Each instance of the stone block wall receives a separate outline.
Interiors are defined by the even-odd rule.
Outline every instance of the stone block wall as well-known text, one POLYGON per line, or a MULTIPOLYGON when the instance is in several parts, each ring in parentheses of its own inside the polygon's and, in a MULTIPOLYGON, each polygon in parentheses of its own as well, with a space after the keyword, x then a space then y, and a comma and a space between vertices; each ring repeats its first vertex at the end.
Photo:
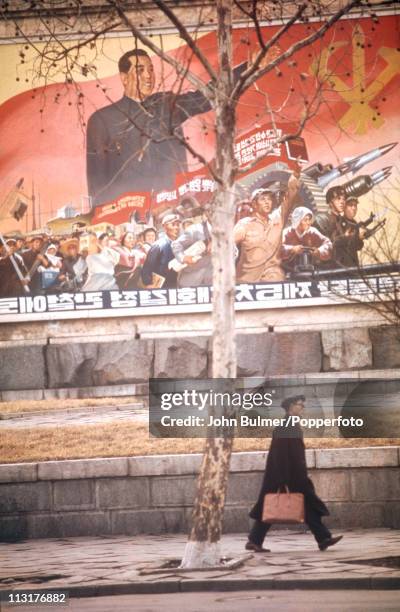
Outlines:
MULTIPOLYGON (((113 534, 151 534, 188 531, 197 477, 201 459, 200 455, 169 455, 143 457, 83 460, 4 465, 0 465, 0 540, 5 541, 21 539, 113 534)), ((400 447, 374 447, 376 448, 307 450, 307 463, 318 493, 327 504, 332 514, 325 521, 331 528, 347 528, 400 527, 400 447)), ((231 464, 223 531, 243 533, 249 528, 248 511, 257 498, 262 479, 267 453, 261 452, 233 453, 231 464)))
MULTIPOLYGON (((62 339, 52 338, 41 341, 0 342, 0 389, 4 394, 1 399, 8 399, 7 391, 17 390, 21 392, 28 390, 59 389, 113 386, 117 388, 123 385, 146 381, 152 377, 189 378, 201 378, 210 375, 212 366, 211 339, 207 337, 141 339, 123 336, 101 337, 98 342, 88 341, 81 337, 62 339)), ((237 338, 238 362, 238 376, 256 376, 294 374, 400 367, 400 337, 398 328, 392 327, 353 329, 282 333, 239 334, 237 338)))

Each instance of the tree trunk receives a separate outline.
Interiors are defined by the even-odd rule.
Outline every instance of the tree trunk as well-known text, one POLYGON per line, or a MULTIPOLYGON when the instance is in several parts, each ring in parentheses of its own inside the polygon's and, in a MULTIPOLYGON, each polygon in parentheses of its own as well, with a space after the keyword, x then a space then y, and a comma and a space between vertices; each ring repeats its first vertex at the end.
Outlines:
MULTIPOLYGON (((213 365, 212 374, 214 379, 236 379, 235 321, 234 314, 235 276, 233 231, 235 208, 234 178, 235 170, 234 142, 235 132, 235 106, 230 95, 233 87, 231 45, 231 0, 217 0, 218 24, 218 43, 220 71, 215 103, 216 137, 216 169, 221 181, 217 186, 213 203, 212 224, 213 302, 213 365)), ((192 528, 182 562, 182 568, 215 566, 220 564, 219 540, 221 539, 223 515, 233 441, 233 430, 228 430, 223 438, 214 438, 214 431, 209 429, 200 473, 192 518, 192 528)), ((231 386, 220 382, 225 391, 231 386)))

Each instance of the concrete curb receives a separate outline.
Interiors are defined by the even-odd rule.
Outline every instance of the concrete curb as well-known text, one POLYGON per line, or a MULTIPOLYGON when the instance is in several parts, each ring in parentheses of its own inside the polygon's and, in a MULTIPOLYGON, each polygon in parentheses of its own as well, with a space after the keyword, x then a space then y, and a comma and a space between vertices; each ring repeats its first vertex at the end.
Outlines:
MULTIPOLYGON (((400 589, 400 577, 382 577, 362 576, 358 577, 339 578, 331 577, 323 578, 273 579, 269 578, 253 579, 234 578, 234 579, 218 578, 210 580, 190 579, 184 580, 167 578, 163 580, 157 580, 150 582, 139 582, 107 584, 94 584, 65 587, 71 598, 85 598, 101 596, 132 594, 158 594, 165 593, 218 591, 229 592, 247 590, 276 590, 289 589, 312 590, 393 590, 400 589)), ((64 587, 46 586, 39 585, 39 590, 45 592, 64 587)), ((1 590, 9 590, 11 585, 7 585, 7 589, 1 590)))
POLYGON ((133 408, 137 409, 138 408, 145 409, 143 402, 132 403, 113 405, 89 406, 81 406, 58 409, 54 409, 20 412, 0 412, 0 420, 15 420, 23 418, 29 418, 35 416, 58 416, 75 414, 81 412, 90 414, 94 413, 99 414, 110 412, 117 412, 123 410, 128 410, 133 408))
POLYGON ((65 387, 44 389, 8 390, 0 390, 0 402, 14 401, 33 400, 68 399, 79 399, 94 398, 135 396, 140 397, 148 395, 148 382, 138 382, 136 383, 131 383, 97 386, 65 387))

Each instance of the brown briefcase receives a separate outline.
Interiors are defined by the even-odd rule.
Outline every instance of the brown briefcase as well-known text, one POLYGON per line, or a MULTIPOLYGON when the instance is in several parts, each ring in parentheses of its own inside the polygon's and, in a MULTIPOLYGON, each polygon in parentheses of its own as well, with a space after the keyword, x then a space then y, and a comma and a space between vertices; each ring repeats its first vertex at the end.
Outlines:
POLYGON ((285 492, 270 493, 266 494, 264 498, 262 518, 262 522, 274 524, 275 523, 305 523, 304 495, 301 493, 291 493, 286 485, 285 487, 285 492))

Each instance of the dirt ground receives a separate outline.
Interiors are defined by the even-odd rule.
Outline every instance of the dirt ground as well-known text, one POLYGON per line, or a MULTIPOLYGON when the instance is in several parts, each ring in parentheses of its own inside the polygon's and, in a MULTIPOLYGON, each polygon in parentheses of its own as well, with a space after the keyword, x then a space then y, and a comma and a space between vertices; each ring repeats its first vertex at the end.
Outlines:
MULTIPOLYGON (((172 454, 200 453, 204 450, 205 439, 154 438, 149 436, 148 425, 142 422, 114 423, 98 425, 92 425, 52 427, 38 427, 27 429, 2 428, 0 432, 0 463, 28 462, 69 459, 172 454)), ((375 439, 366 438, 348 439, 326 438, 305 438, 306 448, 330 448, 384 446, 400 445, 400 439, 395 438, 375 439)), ((257 451, 269 449, 270 439, 260 438, 236 438, 234 442, 234 451, 257 451)))

